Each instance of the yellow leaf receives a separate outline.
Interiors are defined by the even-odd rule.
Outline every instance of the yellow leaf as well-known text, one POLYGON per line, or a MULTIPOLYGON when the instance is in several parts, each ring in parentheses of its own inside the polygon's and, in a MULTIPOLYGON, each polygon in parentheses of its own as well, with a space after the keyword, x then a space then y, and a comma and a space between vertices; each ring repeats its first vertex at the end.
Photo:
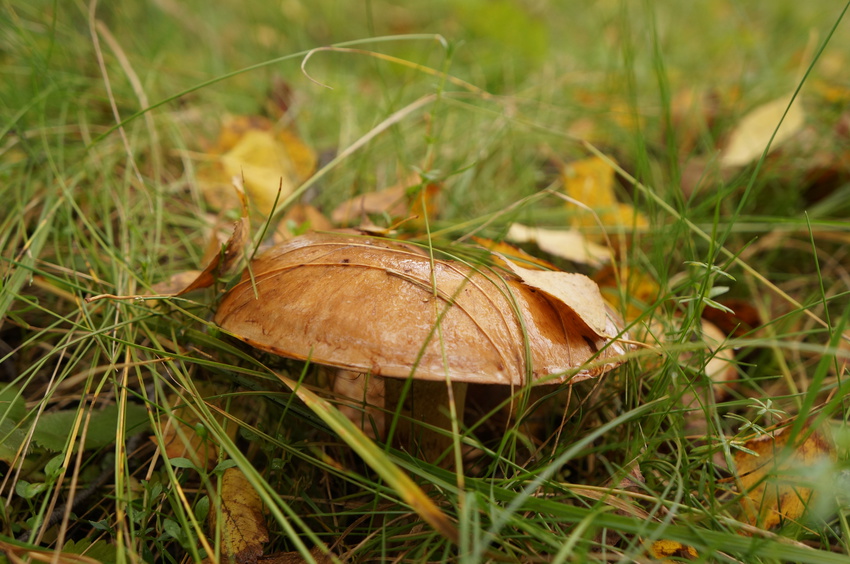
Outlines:
POLYGON ((799 96, 789 107, 791 96, 785 96, 758 107, 746 115, 732 132, 726 147, 721 153, 720 162, 721 167, 726 168, 746 165, 760 158, 773 136, 773 141, 770 147, 771 152, 800 131, 805 123, 805 116, 799 96), (777 127, 785 113, 785 117, 777 132, 777 127))
POLYGON ((614 188, 615 171, 608 163, 598 157, 595 156, 567 164, 563 167, 562 174, 564 185, 564 190, 568 196, 581 202, 594 209, 609 209, 614 207, 616 203, 614 188))
POLYGON ((605 247, 587 240, 579 231, 573 229, 567 230, 558 230, 529 227, 515 222, 510 227, 506 239, 516 243, 525 243, 530 242, 534 243, 543 251, 552 255, 577 263, 598 267, 610 260, 610 251, 605 247))
POLYGON ((210 152, 212 164, 199 170, 198 181, 209 204, 222 210, 235 205, 235 200, 229 192, 232 177, 244 177, 244 186, 249 198, 261 214, 266 215, 271 212, 276 198, 282 199, 288 196, 296 187, 313 173, 316 165, 315 153, 301 141, 295 133, 289 130, 276 130, 268 120, 254 116, 243 116, 229 119, 222 127, 217 144, 210 152))
POLYGON ((598 228, 600 223, 604 227, 629 228, 633 226, 643 228, 647 226, 648 222, 644 215, 638 212, 630 205, 618 202, 614 191, 615 181, 615 171, 604 159, 595 156, 588 158, 563 165, 562 174, 565 194, 589 208, 594 212, 582 209, 578 210, 572 219, 573 228, 598 228))
POLYGON ((289 159, 286 147, 277 141, 271 132, 253 130, 246 133, 233 149, 221 157, 225 173, 228 178, 242 176, 247 193, 260 212, 265 215, 271 212, 279 188, 281 198, 287 197, 294 189, 294 169, 289 159))
POLYGON ((652 543, 650 550, 653 557, 657 559, 661 559, 668 563, 671 560, 665 560, 670 557, 676 557, 682 559, 697 559, 699 555, 696 550, 692 547, 673 540, 659 540, 652 543))
MULTIPOLYGON (((835 447, 829 436, 819 430, 815 430, 803 441, 798 440, 798 444, 788 445, 790 426, 748 441, 743 445, 746 449, 755 452, 756 456, 743 451, 736 451, 734 458, 737 479, 743 495, 740 500, 747 522, 765 528, 773 528, 788 520, 797 521, 804 515, 816 492, 811 476, 816 467, 826 462, 836 462, 835 447)), ((800 434, 804 435, 809 431, 805 428, 800 434)))
POLYGON ((652 304, 658 299, 661 289, 658 283, 644 273, 636 269, 620 268, 618 273, 611 266, 607 266, 594 275, 594 279, 599 285, 604 298, 613 305, 615 310, 623 313, 628 322, 638 319, 646 310, 652 304), (621 304, 621 299, 626 300, 625 304, 621 304), (621 290, 620 285, 626 287, 621 290))
MULTIPOLYGON (((269 539, 264 517, 262 500, 252 485, 238 468, 227 468, 221 479, 221 552, 226 561, 232 561, 238 564, 255 563, 263 553, 263 546, 269 539)), ((211 518, 215 521, 215 511, 210 511, 211 518)), ((215 537, 215 523, 213 522, 213 537, 215 537)))
POLYGON ((528 268, 540 270, 559 270, 554 264, 538 258, 518 248, 503 241, 499 242, 494 240, 473 236, 472 239, 477 243, 492 253, 493 253, 494 263, 507 268, 506 262, 499 257, 503 255, 512 261, 516 263, 522 264, 528 268))

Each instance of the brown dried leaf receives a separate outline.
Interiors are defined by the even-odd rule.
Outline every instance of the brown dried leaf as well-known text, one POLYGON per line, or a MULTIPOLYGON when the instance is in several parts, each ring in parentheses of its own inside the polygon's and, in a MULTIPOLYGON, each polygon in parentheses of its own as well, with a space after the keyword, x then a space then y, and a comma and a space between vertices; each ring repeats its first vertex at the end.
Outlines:
POLYGON ((574 229, 566 230, 557 230, 529 227, 515 222, 510 227, 506 239, 516 243, 534 242, 543 252, 577 263, 598 267, 610 260, 610 251, 605 247, 587 240, 582 233, 574 229))
POLYGON ((338 225, 347 225, 359 222, 365 215, 385 213, 392 217, 398 217, 404 215, 408 211, 407 192, 407 187, 401 184, 384 190, 362 194, 344 202, 335 208, 331 215, 333 222, 338 225))
POLYGON ((214 284, 218 278, 229 272, 238 261, 242 258, 248 239, 249 225, 247 216, 243 216, 240 220, 234 223, 233 232, 229 240, 220 247, 219 253, 214 255, 212 259, 194 281, 174 295, 176 296, 183 295, 194 290, 208 287, 214 284))
POLYGON ((502 256, 506 257, 511 261, 525 265, 529 268, 543 270, 557 270, 557 267, 551 263, 533 256, 527 253, 521 249, 507 243, 479 237, 471 237, 474 241, 492 253, 493 253, 494 262, 499 265, 507 268, 507 262, 498 257, 502 256))
POLYGON ((383 190, 362 194, 340 204, 331 214, 332 221, 338 225, 352 225, 367 221, 370 214, 385 214, 394 219, 415 216, 421 220, 415 225, 425 225, 422 219, 426 215, 432 219, 437 213, 436 199, 441 189, 440 184, 430 183, 424 187, 424 210, 422 201, 423 195, 418 190, 411 193, 411 189, 420 185, 422 181, 419 174, 414 173, 406 176, 393 186, 383 190))
MULTIPOLYGON (((236 467, 226 469, 221 479, 221 552, 225 559, 240 564, 255 564, 263 554, 263 545, 270 541, 263 514, 263 504, 259 495, 241 471, 236 467)), ((212 535, 215 538, 215 511, 210 511, 212 535)))
POLYGON ((553 271, 544 271, 527 269, 519 266, 507 260, 507 265, 526 285, 540 290, 548 296, 564 304, 572 311, 599 337, 613 338, 618 329, 612 325, 609 314, 609 308, 602 297, 599 287, 593 280, 582 274, 553 271))
MULTIPOLYGON (((747 441, 743 447, 755 452, 757 457, 741 450, 735 453, 734 460, 739 486, 744 494, 740 500, 746 518, 749 523, 766 529, 778 526, 785 520, 797 521, 804 515, 816 492, 808 476, 814 467, 826 462, 836 462, 836 450, 830 436, 820 430, 815 430, 804 440, 797 439, 797 444, 788 445, 790 426, 747 441)), ((805 435, 809 429, 804 429, 801 434, 805 435)))
MULTIPOLYGON (((183 401, 178 395, 172 394, 168 400, 169 405, 177 405, 169 418, 162 421, 161 425, 162 445, 168 458, 186 458, 192 461, 198 468, 211 468, 218 462, 219 456, 218 445, 196 433, 194 426, 202 422, 196 411, 187 406, 182 405, 183 401)), ((226 387, 219 388, 211 384, 200 383, 196 386, 200 397, 204 398, 216 396, 227 391, 226 387)), ((233 436, 235 439, 235 426, 231 425, 229 430, 233 430, 233 436)), ((150 439, 155 440, 155 436, 150 439)))
POLYGON ((237 184, 236 188, 242 203, 242 218, 233 224, 233 230, 227 241, 222 244, 219 238, 219 232, 215 231, 211 237, 204 253, 204 259, 209 261, 203 271, 192 270, 181 272, 171 276, 168 280, 155 284, 152 288, 154 294, 136 295, 121 295, 103 294, 84 298, 89 303, 103 299, 135 299, 171 297, 180 296, 195 290, 206 288, 213 285, 219 278, 227 274, 242 258, 248 241, 250 224, 248 219, 247 202, 241 189, 237 184))
POLYGON ((333 226, 329 220, 314 206, 306 204, 295 204, 289 208, 279 224, 274 236, 274 243, 281 243, 296 236, 297 233, 309 231, 324 231, 331 230, 333 226))
POLYGON ((718 298, 717 302, 733 311, 731 312, 715 308, 705 308, 703 312, 703 318, 711 322, 722 332, 736 337, 740 337, 758 327, 762 325, 761 316, 751 301, 733 298, 718 298))
POLYGON ((152 291, 154 295, 167 296, 176 295, 194 283, 201 275, 203 271, 197 270, 187 270, 173 275, 167 280, 157 283, 152 286, 152 291))
MULTIPOLYGON (((430 256, 419 247, 389 240, 333 234, 307 234, 263 253, 252 265, 254 282, 247 276, 224 297, 215 318, 217 324, 253 346, 281 355, 375 375, 408 378, 417 359, 416 374, 420 379, 444 381, 446 369, 454 381, 523 385, 529 360, 535 378, 556 375, 549 383, 589 379, 619 364, 623 347, 598 336, 573 310, 511 276, 500 277, 495 271, 479 271, 459 262, 435 260, 432 274, 430 256), (581 368, 596 353, 600 361, 608 364, 581 368), (530 344, 531 358, 526 360, 525 338, 530 344), (524 320, 524 329, 517 317, 517 310, 524 320)), ((605 328, 610 335, 620 332, 613 315, 605 328)))
MULTIPOLYGON (((180 396, 173 394, 168 399, 168 405, 176 406, 169 418, 161 423, 162 446, 169 458, 187 458, 200 468, 213 468, 220 460, 219 446, 208 438, 200 435, 196 432, 196 425, 204 425, 205 421, 198 416, 197 411, 186 405, 180 396)), ((227 399, 225 395, 229 391, 229 387, 207 382, 197 382, 195 385, 198 397, 203 399, 209 405, 222 410, 227 407, 229 413, 236 418, 245 421, 250 421, 258 413, 258 407, 251 402, 250 396, 239 396, 227 399)), ((236 440, 237 426, 231 419, 221 416, 216 418, 231 439, 236 440)))
MULTIPOLYGON (((276 553, 262 557, 257 561, 261 564, 306 564, 308 561, 298 552, 286 552, 282 553, 276 553)), ((317 546, 310 550, 310 555, 317 564, 332 564, 333 558, 324 552, 317 546)))

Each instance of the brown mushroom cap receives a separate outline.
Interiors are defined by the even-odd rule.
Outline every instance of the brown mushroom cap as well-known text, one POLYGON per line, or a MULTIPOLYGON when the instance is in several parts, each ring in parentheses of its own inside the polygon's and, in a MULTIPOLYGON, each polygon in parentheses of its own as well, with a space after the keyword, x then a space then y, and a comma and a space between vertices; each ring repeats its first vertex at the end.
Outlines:
MULTIPOLYGON (((350 235, 313 233, 297 237, 264 253, 252 263, 253 282, 247 272, 223 300, 214 319, 217 324, 250 345, 278 355, 386 377, 445 380, 447 372, 451 381, 523 385, 529 373, 533 382, 557 383, 591 378, 616 366, 624 346, 598 336, 569 308, 509 274, 485 267, 476 268, 457 261, 433 260, 423 250, 413 245, 384 239, 350 235), (593 367, 582 367, 593 358, 593 367)), ((620 332, 612 312, 607 333, 613 336, 620 332)))

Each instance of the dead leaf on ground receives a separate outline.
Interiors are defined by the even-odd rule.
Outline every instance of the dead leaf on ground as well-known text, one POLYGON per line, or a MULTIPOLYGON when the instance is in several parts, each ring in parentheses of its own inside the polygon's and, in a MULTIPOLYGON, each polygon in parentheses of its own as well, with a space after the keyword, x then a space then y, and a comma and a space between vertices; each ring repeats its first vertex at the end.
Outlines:
MULTIPOLYGON (((204 252, 204 260, 208 261, 203 271, 182 289, 172 295, 180 296, 195 290, 212 286, 220 277, 224 276, 232 270, 242 258, 249 238, 250 225, 248 217, 247 200, 237 180, 234 185, 241 204, 242 216, 233 224, 232 233, 223 244, 220 239, 220 231, 215 229, 204 252)), ((175 278, 182 279, 190 278, 184 273, 178 273, 166 283, 169 287, 177 284, 175 278)))
POLYGON ((315 171, 317 159, 313 150, 306 146, 294 131, 277 127, 267 119, 257 116, 237 116, 227 120, 222 126, 218 141, 207 155, 208 164, 199 166, 198 181, 207 202, 216 209, 229 209, 238 205, 231 192, 230 184, 233 177, 243 177, 245 189, 251 202, 262 215, 268 215, 273 210, 275 199, 284 199, 315 171))
MULTIPOLYGON (((614 306, 615 310, 623 314, 627 323, 635 321, 645 313, 648 307, 657 301, 661 293, 661 288, 657 281, 635 268, 620 267, 616 272, 613 266, 606 266, 594 275, 594 279, 597 283, 605 299, 614 306)), ((635 337, 641 340, 640 336, 635 337)))
POLYGON ((528 268, 543 270, 558 270, 554 264, 538 258, 518 248, 503 241, 499 241, 478 237, 471 237, 474 241, 492 253, 496 263, 507 268, 506 262, 499 258, 499 255, 505 256, 512 261, 524 265, 528 268))
MULTIPOLYGON (((729 337, 717 327, 706 319, 701 319, 701 326, 702 338, 711 357, 706 364, 704 371, 713 384, 727 384, 737 379, 737 372, 734 351, 731 347, 723 345, 729 337)), ((722 401, 728 394, 726 388, 718 387, 715 391, 715 401, 722 401)))
POLYGON ((123 295, 103 294, 84 298, 89 303, 104 299, 136 299, 177 297, 199 289, 210 287, 220 278, 227 275, 242 259, 249 237, 250 226, 247 213, 247 202, 238 182, 234 182, 242 204, 242 217, 234 223, 230 237, 222 244, 221 239, 221 233, 220 229, 214 229, 204 253, 204 260, 208 261, 203 271, 192 270, 176 273, 166 280, 153 285, 151 294, 137 295, 123 295))
POLYGON ((738 298, 726 298, 720 297, 715 300, 732 312, 716 308, 705 308, 702 314, 703 318, 711 322, 723 333, 736 337, 740 337, 762 325, 761 317, 758 311, 753 305, 752 301, 738 298))
POLYGON ((667 562, 674 562, 670 558, 684 559, 689 560, 696 560, 699 556, 698 552, 692 547, 673 540, 657 540, 651 544, 650 551, 652 557, 667 562))
POLYGON ((168 279, 153 285, 152 290, 153 295, 164 296, 176 296, 186 288, 192 286, 201 276, 204 271, 198 270, 189 270, 175 273, 168 279))
POLYGON ((799 96, 791 104, 791 96, 785 96, 755 108, 741 119, 740 123, 731 133, 725 148, 721 153, 720 160, 721 167, 726 168, 744 166, 758 160, 773 137, 770 149, 771 153, 799 132, 805 124, 805 115, 799 96), (784 115, 786 115, 778 131, 776 129, 784 115))
MULTIPOLYGON (((263 503, 258 493, 240 470, 234 467, 226 469, 221 479, 221 500, 220 549, 225 561, 232 561, 238 564, 254 564, 258 562, 263 553, 263 546, 270 540, 263 513, 263 503)), ((216 511, 210 510, 211 537, 216 538, 216 511)))
MULTIPOLYGON (((306 564, 307 560, 298 552, 283 552, 269 555, 262 557, 258 560, 259 564, 306 564)), ((330 564, 334 561, 332 557, 324 552, 317 546, 310 550, 310 555, 317 564, 330 564)))
POLYGON ((596 283, 586 275, 556 271, 543 271, 524 268, 508 260, 507 265, 513 273, 520 277, 524 284, 541 291, 548 296, 562 303, 572 310, 599 337, 613 338, 617 332, 610 319, 607 306, 596 283))
POLYGON ((610 260, 610 252, 608 248, 587 240, 582 233, 574 229, 564 230, 546 229, 526 226, 515 222, 510 227, 506 238, 515 243, 535 243, 543 252, 580 264, 585 264, 595 267, 599 267, 610 260))
POLYGON ((330 220, 325 217, 320 210, 310 204, 294 204, 287 211, 278 225, 273 238, 276 245, 308 231, 324 231, 331 230, 333 226, 330 220))
MULTIPOLYGON (((569 204, 574 214, 571 220, 573 228, 592 231, 599 228, 600 224, 607 230, 617 231, 622 229, 629 230, 633 227, 644 228, 648 226, 648 220, 632 206, 618 201, 615 194, 615 170, 604 159, 594 156, 589 158, 565 164, 562 168, 562 178, 566 195, 586 206, 594 213, 584 209, 576 209, 575 204, 569 204)), ((597 236, 592 239, 603 241, 605 237, 597 236)))
MULTIPOLYGON (((788 444, 791 426, 747 441, 743 447, 757 453, 757 457, 744 451, 736 451, 734 457, 737 480, 743 494, 740 500, 746 522, 767 529, 776 527, 787 521, 800 521, 817 494, 815 481, 818 475, 816 468, 825 464, 833 464, 837 458, 835 446, 830 436, 820 429, 814 431, 803 441, 793 445, 788 444)), ((804 435, 810 431, 805 428, 800 434, 804 435)))
POLYGON ((437 197, 441 188, 439 184, 433 183, 428 183, 421 189, 415 189, 422 184, 421 176, 417 173, 412 173, 403 178, 393 186, 382 190, 359 195, 340 204, 331 214, 332 221, 337 225, 345 226, 368 221, 368 216, 372 214, 385 214, 392 219, 397 219, 416 216, 419 221, 414 224, 418 226, 424 226, 423 219, 426 213, 431 220, 438 214, 437 197), (422 190, 424 190, 424 208, 422 201, 423 197, 422 190))
POLYGON ((811 82, 811 89, 827 103, 847 106, 850 102, 850 89, 844 84, 838 82, 816 79, 811 82))
MULTIPOLYGON (((199 468, 213 468, 220 460, 219 446, 209 438, 197 432, 196 425, 203 425, 203 421, 194 409, 186 405, 178 395, 174 394, 168 398, 168 404, 177 406, 168 419, 163 419, 160 425, 162 438, 162 446, 168 458, 187 458, 199 468)), ((225 398, 216 398, 229 392, 229 386, 200 382, 195 385, 200 398, 211 398, 204 401, 223 409, 225 406, 225 398)), ((251 413, 255 413, 257 408, 249 406, 247 400, 236 397, 230 401, 229 411, 242 420, 249 418, 251 413)), ((225 429, 229 437, 235 440, 237 431, 236 424, 222 417, 219 422, 225 429)), ((151 437, 151 441, 156 441, 156 437, 151 437)))

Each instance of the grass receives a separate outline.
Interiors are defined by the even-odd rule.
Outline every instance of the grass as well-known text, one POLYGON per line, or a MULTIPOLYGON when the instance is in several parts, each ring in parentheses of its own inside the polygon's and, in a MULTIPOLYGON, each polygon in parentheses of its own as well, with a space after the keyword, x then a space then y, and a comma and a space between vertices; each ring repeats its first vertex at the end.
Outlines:
POLYGON ((180 4, 165 1, 117 6, 74 3, 8 4, 2 17, 0 121, 0 347, 0 546, 10 562, 31 552, 82 552, 99 561, 195 562, 222 549, 221 475, 235 464, 262 499, 269 538, 264 553, 327 551, 345 561, 651 561, 646 548, 657 539, 693 546, 701 561, 842 563, 849 552, 846 490, 848 266, 850 195, 846 165, 846 34, 831 32, 843 16, 834 3, 599 3, 581 10, 507 1, 439 2, 416 8, 375 1, 341 6, 333 2, 180 4), (329 156, 302 194, 326 212, 350 196, 391 185, 412 169, 444 183, 440 210, 428 226, 438 246, 472 233, 500 239, 511 221, 563 228, 575 211, 553 196, 532 197, 559 179, 551 164, 601 154, 621 167, 617 195, 647 216, 648 226, 615 237, 628 282, 644 276, 662 288, 658 298, 623 289, 619 300, 636 333, 646 326, 669 333, 664 343, 636 350, 626 364, 598 381, 552 391, 522 418, 497 427, 498 413, 481 414, 480 428, 463 439, 479 449, 462 474, 367 438, 334 408, 314 367, 256 354, 218 330, 211 321, 223 286, 167 300, 85 302, 93 294, 147 294, 158 281, 200 266, 211 225, 199 178, 204 144, 215 138, 224 114, 260 114, 278 78, 296 93, 290 112, 306 145, 329 156), (803 436, 818 425, 835 439, 836 461, 805 469, 822 488, 805 518, 767 530, 742 516, 729 463, 746 438, 778 421, 790 422, 792 434, 803 436), (750 108, 798 89, 806 107, 806 143, 729 175, 691 179, 750 108), (728 334, 718 350, 734 350, 735 384, 726 397, 690 407, 683 403, 714 354, 700 341, 700 321, 717 286, 728 286, 734 309, 758 314, 754 328, 728 334), (681 121, 681 92, 707 93, 700 124, 681 121), (304 67, 315 85, 299 68, 308 49, 342 43, 396 58, 395 62, 361 53, 320 51, 304 67))

